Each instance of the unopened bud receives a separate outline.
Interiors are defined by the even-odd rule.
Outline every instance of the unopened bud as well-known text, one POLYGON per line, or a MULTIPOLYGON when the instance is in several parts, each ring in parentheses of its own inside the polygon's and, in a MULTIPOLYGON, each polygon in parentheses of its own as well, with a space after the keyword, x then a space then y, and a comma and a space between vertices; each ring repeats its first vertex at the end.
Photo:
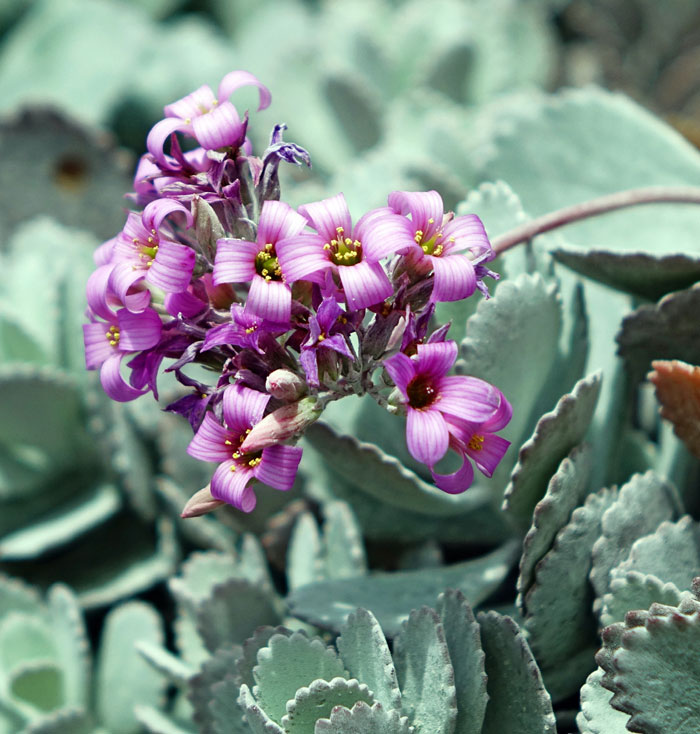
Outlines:
POLYGON ((269 446, 288 440, 301 433, 321 416, 322 410, 316 398, 308 397, 297 402, 286 405, 268 415, 255 425, 239 448, 242 453, 251 453, 259 451, 269 446))
POLYGON ((225 232, 215 211, 207 201, 200 197, 196 197, 193 202, 195 229, 196 238, 203 254, 212 262, 216 252, 217 239, 225 237, 225 232))
POLYGON ((181 518, 188 518, 197 517, 208 513, 226 503, 214 498, 211 493, 210 486, 208 485, 195 493, 187 502, 181 513, 181 518))
POLYGON ((300 376, 286 369, 277 369, 270 373, 266 381, 266 391, 276 398, 288 402, 296 401, 306 393, 306 383, 300 376))

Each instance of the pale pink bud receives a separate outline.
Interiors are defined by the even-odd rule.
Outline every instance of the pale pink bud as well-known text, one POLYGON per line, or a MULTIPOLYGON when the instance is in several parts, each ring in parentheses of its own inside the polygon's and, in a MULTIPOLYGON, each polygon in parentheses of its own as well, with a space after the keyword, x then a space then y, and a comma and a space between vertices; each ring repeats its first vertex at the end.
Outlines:
POLYGON ((300 376, 286 369, 277 369, 270 373, 266 381, 266 390, 275 398, 289 402, 298 400, 306 391, 306 383, 300 376))
POLYGON ((316 398, 308 397, 297 402, 286 405, 269 414, 253 427, 239 449, 243 453, 254 453, 272 445, 286 441, 300 434, 320 417, 322 410, 316 398))
POLYGON ((215 499, 211 493, 210 486, 208 485, 195 493, 187 502, 181 513, 181 517, 186 518, 197 517, 208 513, 226 503, 215 499))

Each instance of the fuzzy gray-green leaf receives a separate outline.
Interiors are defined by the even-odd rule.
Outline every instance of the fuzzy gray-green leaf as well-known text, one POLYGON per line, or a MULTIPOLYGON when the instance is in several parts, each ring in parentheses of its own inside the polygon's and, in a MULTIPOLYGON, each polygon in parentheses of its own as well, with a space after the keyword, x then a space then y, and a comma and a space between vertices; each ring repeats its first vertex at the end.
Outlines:
POLYGON ((604 672, 599 668, 590 674, 580 692, 581 710, 577 717, 577 723, 582 734, 627 734, 630 730, 625 726, 629 719, 628 715, 613 708, 610 703, 613 694, 602 687, 601 682, 604 672))
POLYGON ((420 729, 436 734, 452 734, 455 730, 457 707, 454 673, 443 629, 439 617, 434 610, 424 607, 412 612, 394 642, 394 658, 402 696, 402 710, 409 717, 409 721, 420 729))
POLYGON ((358 702, 349 710, 343 707, 339 707, 332 712, 329 719, 322 719, 317 722, 314 734, 413 734, 414 730, 409 724, 407 717, 400 717, 399 712, 395 710, 387 711, 378 701, 370 707, 365 702, 358 702))
POLYGON ((292 530, 287 553, 287 579, 290 590, 324 579, 324 574, 320 534, 317 522, 312 513, 307 511, 302 513, 297 517, 292 530))
POLYGON ((315 583, 296 590, 288 596, 287 601, 292 615, 323 628, 339 630, 350 612, 360 607, 372 610, 387 637, 395 636, 412 609, 433 603, 438 594, 446 588, 459 589, 474 607, 482 602, 500 585, 507 574, 516 550, 515 545, 509 543, 485 556, 449 566, 390 573, 376 573, 364 577, 315 583))
POLYGON ((492 612, 478 614, 482 644, 486 657, 485 667, 488 678, 487 689, 489 698, 484 723, 481 734, 502 734, 506 732, 517 732, 521 734, 555 734, 556 726, 550 698, 543 684, 540 672, 529 648, 519 628, 511 618, 492 612))
POLYGON ((129 602, 112 610, 106 618, 101 640, 97 669, 96 707, 102 722, 115 734, 138 734, 140 725, 132 708, 137 704, 161 706, 165 689, 165 681, 159 673, 146 663, 136 649, 135 644, 137 640, 147 640, 163 645, 163 630, 160 618, 152 607, 142 602, 129 602))
POLYGON ((478 734, 481 730, 487 703, 487 680, 484 664, 485 657, 481 644, 479 626, 469 605, 461 592, 453 590, 447 590, 438 597, 436 609, 440 617, 453 669, 456 693, 457 715, 455 726, 455 734, 478 734))
POLYGON ((603 596, 600 617, 600 627, 606 627, 612 624, 624 621, 625 614, 631 610, 648 609, 653 602, 671 606, 676 606, 680 603, 682 596, 678 588, 672 583, 665 583, 655 576, 642 574, 636 571, 630 571, 623 573, 617 571, 611 579, 609 592, 603 596))
POLYGON ((505 494, 504 507, 520 521, 528 521, 548 482, 555 472, 559 463, 575 445, 581 442, 589 426, 598 399, 602 375, 598 372, 579 381, 570 394, 563 396, 552 412, 544 415, 538 422, 533 435, 520 449, 518 460, 505 494))
POLYGON ((351 676, 366 684, 373 693, 375 700, 388 710, 401 710, 401 697, 393 660, 382 629, 372 613, 363 609, 358 609, 350 614, 336 642, 342 661, 351 676))
POLYGON ((336 501, 325 504, 323 508, 324 517, 323 534, 323 540, 325 551, 325 567, 326 577, 330 579, 350 578, 363 575, 367 570, 367 563, 362 538, 362 534, 355 517, 349 505, 344 502, 336 501))

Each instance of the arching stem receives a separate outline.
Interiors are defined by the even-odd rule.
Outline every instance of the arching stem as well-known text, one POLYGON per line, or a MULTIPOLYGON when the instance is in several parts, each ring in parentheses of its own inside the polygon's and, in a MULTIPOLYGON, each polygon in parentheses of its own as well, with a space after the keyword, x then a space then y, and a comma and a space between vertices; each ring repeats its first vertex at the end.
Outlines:
POLYGON ((578 221, 623 208, 644 204, 661 203, 683 203, 700 204, 700 187, 670 186, 654 186, 629 190, 606 195, 552 212, 525 223, 494 239, 492 245, 496 254, 501 254, 516 245, 527 241, 538 235, 578 221))

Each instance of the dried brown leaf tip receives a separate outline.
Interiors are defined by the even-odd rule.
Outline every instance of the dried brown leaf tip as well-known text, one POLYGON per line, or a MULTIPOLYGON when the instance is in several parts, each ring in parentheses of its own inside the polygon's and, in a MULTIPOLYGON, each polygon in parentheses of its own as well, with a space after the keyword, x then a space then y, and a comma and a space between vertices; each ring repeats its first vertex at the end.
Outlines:
POLYGON ((686 445, 692 454, 700 459, 700 367, 676 360, 660 360, 652 362, 653 371, 647 377, 654 384, 657 398, 661 406, 660 411, 662 417, 670 421, 674 426, 674 432, 686 445))

